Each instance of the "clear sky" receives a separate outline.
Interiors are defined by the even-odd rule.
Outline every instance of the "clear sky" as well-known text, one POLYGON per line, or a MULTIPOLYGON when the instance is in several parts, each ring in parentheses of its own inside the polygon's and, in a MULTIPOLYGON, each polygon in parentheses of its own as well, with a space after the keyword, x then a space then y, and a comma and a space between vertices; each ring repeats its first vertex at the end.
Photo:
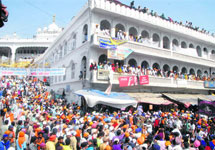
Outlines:
MULTIPOLYGON (((9 16, 9 20, 2 29, 0 27, 0 37, 7 35, 12 35, 15 31, 19 37, 31 38, 36 32, 37 28, 41 27, 42 28, 52 23, 52 16, 56 14, 56 22, 59 26, 64 27, 68 25, 73 16, 75 16, 81 8, 88 0, 2 0, 3 4, 5 4, 10 14, 9 16)), ((135 6, 147 7, 151 10, 153 10, 160 14, 164 13, 166 17, 170 16, 173 20, 181 21, 185 22, 187 20, 193 22, 193 26, 199 26, 208 30, 215 33, 215 0, 135 0, 135 6)), ((131 0, 121 0, 121 2, 129 5, 131 0)))

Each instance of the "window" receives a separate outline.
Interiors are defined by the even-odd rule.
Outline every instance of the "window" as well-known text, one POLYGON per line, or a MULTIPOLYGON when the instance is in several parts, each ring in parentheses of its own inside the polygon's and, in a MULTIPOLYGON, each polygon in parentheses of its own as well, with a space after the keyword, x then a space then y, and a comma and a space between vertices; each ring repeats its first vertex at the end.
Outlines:
POLYGON ((62 59, 63 54, 62 47, 61 45, 59 48, 59 59, 62 59))
POLYGON ((83 28, 83 43, 87 41, 88 39, 88 25, 86 23, 83 28))
POLYGON ((67 47, 68 49, 67 44, 67 42, 65 42, 64 45, 64 55, 68 54, 67 53, 67 47))
POLYGON ((75 64, 72 60, 71 62, 71 79, 74 79, 75 77, 75 64))
POLYGON ((76 47, 76 35, 77 34, 73 35, 72 42, 72 49, 73 51, 76 47))

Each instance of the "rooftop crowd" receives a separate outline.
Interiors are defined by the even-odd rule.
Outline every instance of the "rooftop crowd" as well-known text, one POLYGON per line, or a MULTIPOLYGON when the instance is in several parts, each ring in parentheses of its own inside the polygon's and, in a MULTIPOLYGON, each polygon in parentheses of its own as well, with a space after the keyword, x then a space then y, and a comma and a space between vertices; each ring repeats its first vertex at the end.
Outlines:
POLYGON ((132 9, 134 9, 147 14, 153 16, 158 17, 162 19, 170 22, 174 24, 178 24, 180 25, 196 31, 207 34, 207 35, 211 35, 211 36, 215 37, 215 33, 210 33, 210 31, 208 31, 203 28, 197 27, 199 26, 194 26, 192 22, 188 21, 187 20, 184 24, 182 21, 178 22, 180 21, 175 21, 170 17, 166 17, 163 12, 161 15, 158 15, 158 13, 152 10, 150 11, 148 7, 141 8, 141 6, 135 7, 134 3, 136 2, 132 1, 131 0, 130 6, 128 5, 126 5, 122 3, 118 0, 107 0, 113 2, 114 2, 121 5, 121 6, 130 7, 132 9))
POLYGON ((48 92, 43 82, 36 78, 28 77, 1 77, 0 83, 1 91, 1 104, 0 102, 1 117, 0 124, 1 122, 0 134, 1 138, 0 145, 0 150, 83 150, 171 150, 186 150, 190 149, 197 150, 211 150, 215 148, 215 121, 213 118, 201 117, 194 112, 187 110, 172 109, 167 112, 161 111, 146 111, 139 105, 137 109, 132 109, 125 111, 120 110, 111 112, 108 110, 97 112, 84 112, 81 107, 74 103, 70 104, 65 98, 56 98, 52 92, 48 92))
POLYGON ((135 75, 137 76, 146 75, 158 77, 165 78, 169 78, 180 79, 191 80, 200 81, 198 80, 204 81, 208 80, 209 81, 214 79, 210 77, 209 78, 208 74, 201 75, 197 75, 189 73, 177 72, 176 70, 172 71, 168 70, 160 69, 141 66, 137 66, 137 67, 129 65, 120 65, 119 63, 113 64, 109 62, 108 64, 106 61, 103 63, 99 63, 97 66, 97 63, 91 63, 90 67, 90 71, 95 70, 102 69, 111 71, 115 73, 118 73, 126 75, 135 75))

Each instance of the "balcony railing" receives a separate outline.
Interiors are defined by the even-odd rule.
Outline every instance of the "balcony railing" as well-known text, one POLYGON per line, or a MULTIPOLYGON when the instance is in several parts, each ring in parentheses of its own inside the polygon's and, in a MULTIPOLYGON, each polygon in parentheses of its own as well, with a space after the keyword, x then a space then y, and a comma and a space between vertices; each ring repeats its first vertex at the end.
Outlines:
MULTIPOLYGON (((129 48, 133 50, 136 53, 144 54, 154 56, 170 59, 173 59, 179 61, 196 64, 199 65, 207 66, 211 67, 215 67, 215 61, 210 59, 208 59, 201 57, 197 57, 184 54, 177 52, 172 51, 168 49, 165 49, 155 46, 151 43, 150 45, 149 41, 147 44, 143 43, 136 42, 132 41, 127 41, 127 42, 123 44, 123 47, 129 48)), ((93 40, 93 44, 99 46, 99 40, 101 39, 108 40, 110 37, 99 34, 94 34, 93 40)), ((212 58, 211 56, 210 58, 212 58)))
MULTIPOLYGON (((204 87, 204 83, 203 81, 189 80, 181 79, 167 78, 163 77, 149 76, 149 84, 143 86, 156 87, 163 87, 176 88, 180 88, 197 89, 205 89, 204 87)), ((112 74, 112 78, 109 74, 109 71, 105 70, 99 70, 99 74, 97 70, 95 70, 91 72, 92 77, 91 78, 91 82, 94 83, 100 83, 107 84, 109 83, 109 79, 112 79, 112 84, 119 84, 119 82, 118 78, 121 76, 131 76, 130 74, 126 74, 114 73, 112 74)))

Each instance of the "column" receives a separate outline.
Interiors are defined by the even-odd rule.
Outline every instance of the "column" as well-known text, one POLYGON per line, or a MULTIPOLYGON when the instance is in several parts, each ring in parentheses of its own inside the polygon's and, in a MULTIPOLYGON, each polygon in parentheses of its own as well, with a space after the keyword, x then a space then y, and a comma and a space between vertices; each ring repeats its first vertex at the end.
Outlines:
POLYGON ((160 40, 160 48, 164 49, 163 48, 163 35, 161 33, 160 40))
POLYGON ((17 47, 11 47, 11 53, 12 53, 11 57, 11 61, 9 62, 14 63, 15 63, 15 58, 16 60, 15 56, 16 58, 16 51, 17 47))
POLYGON ((115 37, 115 28, 114 26, 111 30, 111 37, 115 37))

